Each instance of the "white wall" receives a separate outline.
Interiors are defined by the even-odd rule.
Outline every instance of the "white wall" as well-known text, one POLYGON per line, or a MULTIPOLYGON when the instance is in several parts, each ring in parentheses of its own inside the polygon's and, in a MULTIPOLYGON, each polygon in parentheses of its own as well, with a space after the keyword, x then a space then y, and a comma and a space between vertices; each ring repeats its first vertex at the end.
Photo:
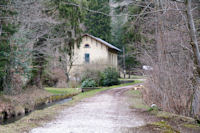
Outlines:
POLYGON ((71 72, 72 78, 74 74, 75 75, 81 75, 83 69, 84 70, 85 68, 97 69, 101 69, 111 65, 117 68, 118 63, 117 60, 117 53, 112 53, 108 51, 108 47, 105 45, 88 36, 84 36, 82 39, 82 41, 79 48, 75 45, 74 52, 74 58, 73 56, 74 61, 73 66, 71 72), (91 54, 90 55, 90 63, 85 63, 85 53, 91 54), (85 48, 85 44, 89 44, 90 47, 89 48, 85 48), (111 57, 112 55, 112 59, 111 57))
POLYGON ((108 48, 103 44, 102 44, 99 42, 91 38, 91 37, 86 36, 84 37, 83 38, 79 48, 75 47, 74 56, 74 61, 75 59, 74 65, 78 65, 85 64, 85 53, 91 54, 90 55, 90 63, 97 63, 97 62, 101 64, 107 64, 108 62, 108 48), (90 47, 89 48, 85 48, 85 44, 89 44, 90 47))

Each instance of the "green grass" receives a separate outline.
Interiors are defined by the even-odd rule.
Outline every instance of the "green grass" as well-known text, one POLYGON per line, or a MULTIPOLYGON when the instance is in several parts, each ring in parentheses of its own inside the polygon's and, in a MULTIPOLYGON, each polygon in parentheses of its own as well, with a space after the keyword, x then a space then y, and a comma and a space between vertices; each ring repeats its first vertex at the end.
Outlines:
POLYGON ((135 79, 130 79, 124 78, 126 79, 122 78, 119 78, 120 81, 133 81, 135 79))
MULTIPOLYGON (((75 88, 59 88, 47 87, 44 89, 50 93, 57 95, 62 94, 72 94, 80 92, 80 90, 78 90, 75 88)), ((128 83, 117 85, 116 85, 109 87, 101 87, 102 89, 109 88, 113 88, 126 86, 131 85, 138 83, 142 83, 142 81, 136 80, 134 82, 128 83)), ((101 89, 96 89, 99 90, 101 91, 101 89)))
POLYGON ((50 93, 57 95, 62 94, 72 94, 80 92, 81 91, 74 88, 51 88, 49 87, 44 89, 50 93))
POLYGON ((99 92, 100 92, 114 88, 121 87, 125 86, 132 85, 139 83, 140 83, 142 82, 137 80, 131 83, 128 83, 124 84, 116 85, 108 87, 103 87, 99 89, 92 90, 87 92, 81 93, 78 95, 73 97, 74 102, 75 101, 79 101, 81 99, 93 96, 99 92))
MULTIPOLYGON (((133 82, 130 83, 121 84, 121 86, 133 85, 133 84, 137 84, 137 83, 143 83, 143 81, 140 81, 140 80, 134 80, 133 82)), ((120 86, 120 85, 119 86, 120 86)))
POLYGON ((130 77, 133 79, 141 79, 145 78, 145 76, 141 76, 133 75, 130 77))
POLYGON ((128 80, 139 79, 144 79, 146 77, 144 76, 132 75, 131 74, 130 78, 126 78, 129 76, 127 74, 125 79, 124 78, 120 78, 120 80, 128 80))

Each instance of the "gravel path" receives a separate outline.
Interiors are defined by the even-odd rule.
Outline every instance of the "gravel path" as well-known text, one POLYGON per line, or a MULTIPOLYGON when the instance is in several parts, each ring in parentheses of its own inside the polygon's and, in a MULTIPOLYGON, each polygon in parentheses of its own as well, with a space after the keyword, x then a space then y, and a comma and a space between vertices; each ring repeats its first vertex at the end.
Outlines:
POLYGON ((128 103, 126 102, 127 98, 123 95, 126 91, 132 88, 134 86, 126 86, 128 87, 124 87, 116 88, 102 92, 97 95, 93 97, 89 98, 83 100, 75 106, 68 108, 65 109, 60 115, 57 119, 41 127, 33 129, 30 133, 124 133, 124 130, 128 128, 133 127, 144 125, 145 123, 140 117, 139 119, 131 108, 130 110, 128 103))

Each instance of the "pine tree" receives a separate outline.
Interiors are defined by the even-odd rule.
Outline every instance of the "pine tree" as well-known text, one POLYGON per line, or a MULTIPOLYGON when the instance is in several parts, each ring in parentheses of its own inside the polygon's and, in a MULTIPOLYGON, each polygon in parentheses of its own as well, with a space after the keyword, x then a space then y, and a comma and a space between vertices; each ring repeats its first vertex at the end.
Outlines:
MULTIPOLYGON (((88 12, 86 15, 85 25, 86 27, 86 32, 92 35, 100 38, 108 42, 111 42, 111 18, 110 16, 106 16, 102 14, 98 13, 88 12)), ((109 15, 110 13, 110 11, 109 0, 89 0, 89 9, 102 12, 109 15)))
POLYGON ((9 80, 11 76, 11 70, 12 56, 11 52, 15 49, 13 45, 11 45, 10 38, 16 31, 16 28, 14 24, 12 24, 11 19, 10 21, 11 17, 16 13, 14 11, 10 10, 9 9, 10 3, 11 5, 12 0, 1 0, 0 3, 0 90, 3 90, 5 84, 9 86, 10 84, 10 80, 9 80))
MULTIPOLYGON (((136 21, 136 17, 132 16, 130 16, 127 18, 127 22, 126 22, 119 27, 114 27, 118 30, 115 31, 114 37, 113 35, 114 41, 118 46, 120 48, 124 47, 126 52, 125 62, 126 66, 126 70, 130 73, 129 74, 130 77, 131 69, 136 68, 140 65, 140 63, 136 57, 140 55, 138 53, 139 49, 137 47, 138 44, 140 44, 143 38, 143 37, 141 34, 141 26, 138 24, 132 25, 134 24, 132 23, 136 21)), ((129 5, 125 8, 127 8, 127 13, 130 14, 138 14, 141 12, 142 8, 136 6, 130 5, 129 5)), ((120 58, 120 62, 124 61, 123 60, 121 55, 120 58)), ((122 64, 121 62, 120 64, 122 64)))

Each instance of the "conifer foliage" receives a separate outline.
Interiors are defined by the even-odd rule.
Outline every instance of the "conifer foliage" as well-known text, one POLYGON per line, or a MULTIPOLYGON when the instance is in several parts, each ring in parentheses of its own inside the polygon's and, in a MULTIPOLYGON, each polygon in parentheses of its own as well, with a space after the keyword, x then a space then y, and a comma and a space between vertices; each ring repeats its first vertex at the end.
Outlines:
MULTIPOLYGON (((90 34, 100 38, 108 42, 111 42, 111 18, 110 16, 106 16, 102 14, 98 13, 88 12, 86 16, 85 24, 86 28, 86 32, 90 34)), ((109 15, 110 11, 109 0, 89 0, 88 7, 90 10, 94 10, 97 11, 102 12, 109 15)))
POLYGON ((1 0, 0 3, 0 90, 3 90, 3 86, 9 86, 10 84, 8 81, 11 75, 11 66, 13 62, 13 58, 12 51, 16 50, 15 49, 13 45, 11 44, 10 37, 16 32, 16 28, 14 24, 12 23, 11 19, 15 13, 14 11, 10 9, 11 3, 12 5, 12 0, 1 0), (5 82, 6 81, 8 82, 5 82))

